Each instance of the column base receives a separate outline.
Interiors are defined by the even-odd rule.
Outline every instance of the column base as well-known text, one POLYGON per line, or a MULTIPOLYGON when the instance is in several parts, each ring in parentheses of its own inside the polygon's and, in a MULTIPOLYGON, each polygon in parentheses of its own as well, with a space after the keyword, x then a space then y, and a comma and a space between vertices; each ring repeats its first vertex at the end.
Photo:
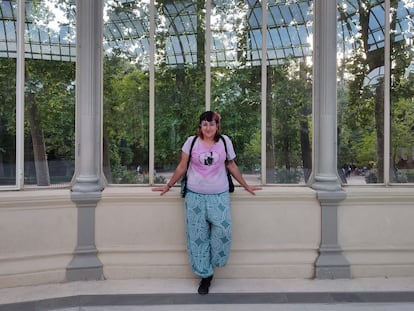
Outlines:
POLYGON ((71 192, 71 200, 76 203, 78 216, 78 239, 77 246, 74 251, 73 257, 66 269, 66 280, 71 281, 100 280, 104 280, 103 271, 103 266, 97 255, 97 250, 95 244, 95 210, 98 202, 102 196, 101 192, 92 192, 88 193, 80 192, 71 192))
POLYGON ((104 280, 103 266, 97 256, 96 251, 87 252, 83 251, 79 253, 76 253, 66 269, 66 281, 81 281, 100 280, 104 280))
POLYGON ((350 266, 348 262, 344 256, 340 252, 328 253, 324 253, 322 252, 319 256, 316 262, 315 267, 315 279, 349 279, 353 276, 351 276, 350 266))
POLYGON ((351 278, 350 266, 347 260, 343 254, 337 238, 338 234, 338 203, 346 198, 346 193, 343 191, 317 191, 317 197, 321 205, 321 243, 319 251, 319 256, 315 264, 315 275, 317 279, 328 279, 351 278))

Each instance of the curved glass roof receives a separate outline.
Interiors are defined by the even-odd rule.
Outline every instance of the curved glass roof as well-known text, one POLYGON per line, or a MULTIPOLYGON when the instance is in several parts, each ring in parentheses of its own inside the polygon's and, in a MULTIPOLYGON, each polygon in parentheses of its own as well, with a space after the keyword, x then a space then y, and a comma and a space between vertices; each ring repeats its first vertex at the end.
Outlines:
MULTIPOLYGON (((25 50, 27 58, 31 58, 51 60, 75 60, 76 55, 75 34, 76 32, 74 22, 75 18, 74 1, 66 3, 59 1, 45 1, 41 2, 27 1, 25 11, 26 16, 25 27, 25 50)), ((10 1, 0 0, 0 57, 16 57, 16 50, 17 42, 16 31, 17 1, 10 1)))
MULTIPOLYGON (((211 20, 211 58, 212 66, 221 66, 236 61, 235 50, 245 50, 245 61, 253 65, 260 64, 262 48, 261 27, 263 18, 260 0, 246 0, 241 6, 238 0, 213 0, 211 20)), ((46 1, 26 1, 25 43, 26 57, 30 58, 74 61, 76 57, 75 35, 76 31, 75 26, 76 9, 74 0, 50 0, 46 1)), ((267 57, 270 64, 283 62, 287 58, 300 58, 310 56, 312 52, 312 0, 269 0, 267 14, 267 57)), ((148 65, 149 39, 149 0, 105 0, 104 23, 104 47, 107 54, 115 53, 126 56, 144 65, 148 65)), ((158 2, 156 13, 156 33, 157 51, 163 50, 167 65, 191 64, 197 62, 197 15, 200 11, 195 0, 163 0, 158 2)), ((354 0, 338 1, 338 44, 350 47, 357 44, 357 34, 360 28, 359 21, 359 0, 354 0)), ((0 57, 16 57, 16 1, 8 1, 0 0, 0 57)), ((369 12, 369 50, 375 50, 384 47, 384 1, 372 0, 369 12)), ((396 40, 410 39, 413 35, 414 0, 401 0, 396 12, 396 40)))

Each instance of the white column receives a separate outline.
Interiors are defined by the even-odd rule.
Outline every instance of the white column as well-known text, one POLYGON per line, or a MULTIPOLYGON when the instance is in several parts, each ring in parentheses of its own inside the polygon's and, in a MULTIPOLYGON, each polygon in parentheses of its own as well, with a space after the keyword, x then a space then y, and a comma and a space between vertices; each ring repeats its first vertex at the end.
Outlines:
POLYGON ((212 5, 211 4, 211 0, 206 0, 205 29, 205 110, 207 111, 211 110, 211 12, 212 5))
POLYGON ((75 160, 76 166, 71 195, 72 201, 76 203, 78 214, 78 233, 77 244, 72 261, 68 265, 66 275, 67 281, 90 280, 98 280, 103 279, 103 267, 97 255, 97 250, 95 244, 95 210, 97 203, 101 198, 101 192, 103 188, 102 159, 102 98, 103 94, 102 87, 103 83, 102 74, 103 69, 102 50, 103 0, 77 0, 77 39, 76 88, 76 151, 75 160))
POLYGON ((17 31, 16 35, 17 39, 16 73, 16 185, 18 189, 23 189, 24 185, 24 99, 25 77, 25 44, 24 40, 25 18, 25 1, 19 0, 17 10, 17 24, 16 22, 17 31))
POLYGON ((155 41, 155 27, 156 29, 155 20, 156 11, 155 4, 155 0, 150 0, 149 7, 150 14, 149 27, 150 34, 149 35, 149 53, 150 51, 149 58, 150 61, 149 66, 149 184, 152 185, 154 184, 154 170, 155 140, 155 48, 156 50, 155 41))
POLYGON ((84 1, 77 1, 77 52, 76 75, 76 158, 76 166, 73 186, 72 190, 76 192, 82 192, 101 191, 103 187, 102 164, 102 98, 103 94, 102 77, 102 45, 103 5, 101 0, 95 1, 88 0, 84 1))
POLYGON ((267 129, 267 86, 268 88, 267 81, 267 43, 267 31, 268 33, 267 24, 267 1, 262 1, 261 5, 262 19, 261 36, 262 40, 261 63, 261 131, 262 135, 261 140, 261 180, 262 184, 266 184, 267 176, 267 167, 266 163, 267 147, 266 135, 267 129))
POLYGON ((336 66, 336 58, 337 2, 330 0, 314 0, 314 55, 313 114, 314 120, 313 130, 314 166, 310 185, 317 191, 317 196, 321 206, 321 241, 319 251, 319 256, 315 264, 315 277, 321 279, 351 278, 349 263, 343 255, 338 239, 338 207, 341 200, 345 199, 346 195, 342 190, 340 181, 337 171, 337 121, 336 66))
POLYGON ((337 131, 336 100, 337 96, 336 92, 337 88, 336 83, 336 29, 336 1, 328 0, 318 0, 314 2, 314 49, 313 96, 313 117, 314 121, 313 130, 313 146, 314 152, 312 188, 319 190, 335 191, 341 189, 341 185, 337 172, 337 131))
POLYGON ((391 130, 391 106, 390 108, 391 100, 391 87, 390 83, 391 79, 391 25, 391 4, 389 0, 385 0, 385 28, 384 44, 385 42, 384 51, 384 179, 383 181, 386 186, 390 183, 391 159, 391 136, 390 138, 391 130))

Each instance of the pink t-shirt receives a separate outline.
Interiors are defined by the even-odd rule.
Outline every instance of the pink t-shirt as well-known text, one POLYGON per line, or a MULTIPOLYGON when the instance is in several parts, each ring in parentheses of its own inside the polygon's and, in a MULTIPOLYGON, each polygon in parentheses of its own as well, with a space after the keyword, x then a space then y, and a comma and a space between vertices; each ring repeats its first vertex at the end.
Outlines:
MULTIPOLYGON (((193 192, 205 194, 214 194, 228 191, 228 185, 227 174, 225 164, 226 156, 224 143, 221 139, 212 146, 209 147, 203 144, 201 139, 197 138, 192 150, 190 164, 187 173, 187 188, 193 192)), ((228 160, 233 160, 236 156, 232 143, 229 137, 225 135, 222 135, 226 141, 227 151, 228 152, 227 156, 228 160)), ((189 154, 190 149, 194 136, 188 137, 182 148, 183 153, 189 154)))

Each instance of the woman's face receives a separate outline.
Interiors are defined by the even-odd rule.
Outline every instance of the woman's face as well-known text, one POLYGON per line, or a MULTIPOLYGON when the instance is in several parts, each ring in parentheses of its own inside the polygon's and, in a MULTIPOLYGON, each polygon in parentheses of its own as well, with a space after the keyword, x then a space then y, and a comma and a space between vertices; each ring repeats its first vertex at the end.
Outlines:
POLYGON ((203 135, 204 139, 214 139, 215 136, 218 129, 218 123, 217 125, 216 121, 209 121, 203 120, 200 125, 201 131, 203 135))

